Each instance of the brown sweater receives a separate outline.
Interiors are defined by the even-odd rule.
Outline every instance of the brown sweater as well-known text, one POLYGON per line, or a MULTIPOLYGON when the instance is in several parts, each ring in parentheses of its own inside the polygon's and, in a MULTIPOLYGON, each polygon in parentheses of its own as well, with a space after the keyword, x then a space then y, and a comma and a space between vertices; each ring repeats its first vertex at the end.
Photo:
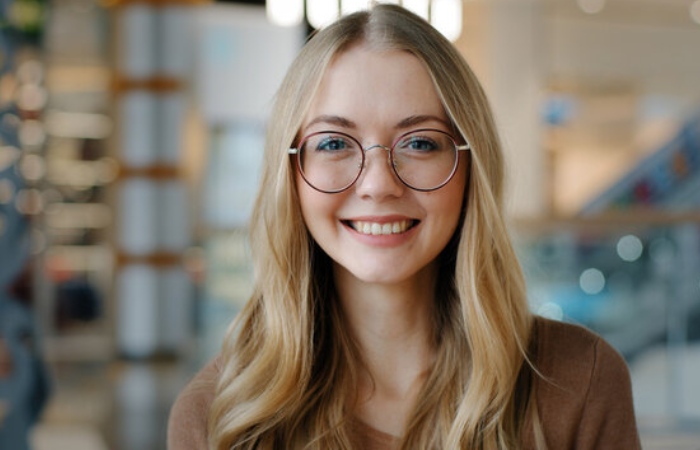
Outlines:
MULTIPOLYGON (((543 430, 549 450, 571 449, 636 450, 641 448, 634 414, 629 373, 626 364, 617 352, 598 336, 578 326, 537 318, 535 324, 535 365, 547 380, 535 376, 534 386, 543 430)), ((207 411, 213 397, 213 388, 219 369, 214 361, 203 369, 180 395, 172 407, 168 429, 168 450, 207 450, 207 411)), ((399 439, 354 419, 351 429, 360 450, 390 450, 396 448, 399 439)), ((531 433, 525 433, 522 444, 523 449, 535 449, 531 433)))

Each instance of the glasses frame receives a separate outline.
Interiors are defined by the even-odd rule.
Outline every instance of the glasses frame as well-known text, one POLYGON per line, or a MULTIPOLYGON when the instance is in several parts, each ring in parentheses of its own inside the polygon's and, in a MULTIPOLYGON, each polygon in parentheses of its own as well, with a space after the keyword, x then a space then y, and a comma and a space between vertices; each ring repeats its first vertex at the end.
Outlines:
POLYGON ((431 128, 421 128, 412 130, 402 134, 394 140, 390 148, 381 144, 375 144, 364 147, 357 138, 349 134, 342 132, 330 130, 324 130, 308 134, 299 140, 299 144, 295 147, 289 148, 287 152, 291 155, 295 155, 297 169, 308 186, 319 192, 330 194, 340 193, 347 190, 355 184, 360 177, 365 167, 366 157, 367 152, 375 148, 380 148, 388 151, 389 160, 389 164, 394 174, 399 181, 410 189, 421 192, 429 192, 437 190, 441 188, 451 181, 455 174, 459 165, 461 152, 471 152, 471 147, 468 143, 460 145, 454 137, 449 133, 443 130, 431 128), (429 188, 417 188, 409 184, 399 175, 394 158, 394 149, 397 144, 407 136, 419 132, 438 132, 448 136, 454 145, 457 156, 453 167, 448 177, 442 183, 435 187, 429 188), (310 138, 316 135, 328 134, 339 135, 350 139, 356 143, 361 150, 361 158, 360 169, 354 179, 345 186, 339 189, 329 190, 321 189, 313 185, 307 178, 301 166, 301 159, 299 156, 301 150, 302 144, 310 138))

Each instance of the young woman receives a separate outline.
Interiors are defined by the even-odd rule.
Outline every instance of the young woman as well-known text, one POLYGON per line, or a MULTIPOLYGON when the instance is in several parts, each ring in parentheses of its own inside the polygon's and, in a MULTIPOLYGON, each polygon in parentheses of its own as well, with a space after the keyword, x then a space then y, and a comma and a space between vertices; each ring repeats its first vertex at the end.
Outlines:
POLYGON ((628 371, 622 359, 604 341, 584 329, 533 317, 528 309, 523 278, 502 217, 503 156, 487 101, 470 68, 452 45, 422 19, 396 6, 382 5, 346 17, 316 34, 298 56, 282 85, 269 123, 262 184, 250 227, 256 290, 234 324, 219 357, 202 371, 181 395, 171 411, 168 446, 172 449, 558 449, 639 448, 628 371))

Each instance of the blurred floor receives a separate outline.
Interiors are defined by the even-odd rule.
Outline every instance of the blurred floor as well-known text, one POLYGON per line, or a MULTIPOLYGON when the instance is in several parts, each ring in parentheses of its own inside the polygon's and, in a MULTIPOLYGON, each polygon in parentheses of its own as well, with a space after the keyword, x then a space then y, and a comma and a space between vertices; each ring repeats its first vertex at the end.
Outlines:
POLYGON ((53 395, 41 422, 35 429, 32 436, 34 450, 166 450, 165 443, 168 411, 176 396, 191 376, 192 370, 172 361, 153 362, 130 362, 65 364, 53 367, 54 385, 53 395))
MULTIPOLYGON (((32 438, 35 450, 166 450, 165 442, 168 411, 174 399, 196 369, 173 361, 152 362, 122 362, 95 364, 68 364, 54 367, 54 394, 40 425, 35 428, 32 438)), ((678 427, 645 421, 641 421, 643 449, 648 450, 700 450, 700 428, 693 425, 678 427)))

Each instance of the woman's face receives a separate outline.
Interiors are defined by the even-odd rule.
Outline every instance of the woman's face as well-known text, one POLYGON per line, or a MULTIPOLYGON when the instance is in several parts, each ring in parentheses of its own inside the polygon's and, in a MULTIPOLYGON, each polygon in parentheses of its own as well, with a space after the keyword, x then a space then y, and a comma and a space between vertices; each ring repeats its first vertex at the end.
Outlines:
MULTIPOLYGON (((322 193, 310 187, 297 171, 297 186, 304 220, 315 241, 334 260, 335 269, 364 282, 392 284, 409 281, 421 273, 434 270, 436 258, 448 242, 458 226, 466 183, 467 159, 463 154, 454 177, 442 188, 429 192, 418 192, 404 185, 395 175, 388 161, 388 151, 378 147, 367 151, 365 165, 359 178, 348 190, 334 194, 322 193)), ((451 133, 450 123, 428 73, 419 60, 408 52, 392 51, 374 51, 363 45, 355 45, 337 56, 327 70, 300 132, 302 138, 312 133, 323 131, 343 132, 355 138, 365 148, 378 144, 389 147, 401 134, 424 127, 451 133)))

